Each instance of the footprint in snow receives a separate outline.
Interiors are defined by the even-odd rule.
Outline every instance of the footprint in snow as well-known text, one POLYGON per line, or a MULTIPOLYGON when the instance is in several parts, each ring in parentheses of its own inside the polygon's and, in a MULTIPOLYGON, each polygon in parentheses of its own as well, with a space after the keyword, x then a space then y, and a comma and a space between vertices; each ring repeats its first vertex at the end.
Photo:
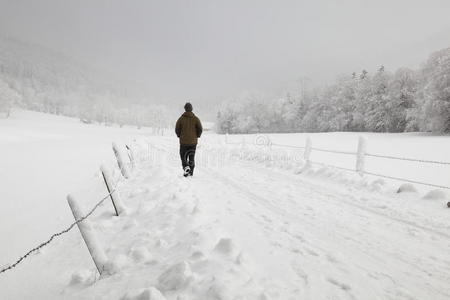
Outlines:
POLYGON ((153 287, 152 287, 144 289, 131 291, 122 296, 121 300, 164 300, 166 299, 161 293, 159 290, 153 287))
POLYGON ((222 238, 216 245, 213 250, 217 253, 228 256, 232 258, 238 257, 237 256, 239 251, 237 246, 232 239, 228 238, 222 238))
POLYGON ((164 248, 163 249, 168 247, 168 245, 169 245, 167 241, 163 239, 157 239, 155 242, 154 247, 160 248, 164 248))
POLYGON ((136 227, 138 224, 138 222, 136 220, 132 219, 128 221, 122 226, 123 230, 125 230, 136 227))
POLYGON ((332 256, 334 255, 327 254, 326 257, 327 260, 332 263, 337 263, 339 262, 336 257, 332 256))
POLYGON ((138 246, 140 247, 133 247, 130 251, 130 256, 134 261, 139 263, 142 262, 146 262, 150 260, 151 256, 151 255, 147 248, 143 246, 138 246))
POLYGON ((91 270, 81 270, 74 272, 71 277, 71 279, 69 283, 70 286, 88 286, 92 284, 96 281, 96 276, 97 274, 91 270))
POLYGON ((301 235, 297 234, 298 235, 294 235, 294 238, 302 242, 305 242, 305 240, 301 235))
POLYGON ((266 221, 267 222, 271 223, 274 221, 272 219, 265 215, 261 215, 262 219, 266 221))
POLYGON ((306 250, 308 253, 309 254, 313 256, 319 257, 318 256, 320 255, 314 251, 310 249, 306 249, 306 250))
POLYGON ((334 285, 347 292, 351 290, 351 286, 347 284, 343 283, 340 282, 333 278, 329 277, 328 276, 327 281, 330 283, 334 285))
POLYGON ((280 248, 282 247, 282 244, 276 241, 272 241, 274 242, 271 242, 271 245, 275 247, 280 248))
POLYGON ((296 248, 291 249, 291 252, 297 254, 303 254, 303 253, 300 249, 296 248))
POLYGON ((291 264, 291 268, 302 281, 304 287, 308 286, 309 282, 309 277, 308 275, 301 267, 297 262, 293 261, 291 264))
POLYGON ((190 267, 189 262, 183 261, 170 267, 163 273, 159 276, 158 281, 160 289, 164 291, 169 291, 178 290, 183 288, 187 286, 191 282, 193 278, 193 274, 190 267))
POLYGON ((203 252, 201 251, 194 251, 190 257, 193 260, 200 260, 205 258, 205 256, 203 252))

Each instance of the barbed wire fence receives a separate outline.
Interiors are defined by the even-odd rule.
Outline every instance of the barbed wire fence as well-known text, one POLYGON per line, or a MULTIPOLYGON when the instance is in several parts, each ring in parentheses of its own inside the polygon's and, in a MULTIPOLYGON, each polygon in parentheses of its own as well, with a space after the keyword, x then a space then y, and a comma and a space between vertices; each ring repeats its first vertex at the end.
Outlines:
MULTIPOLYGON (((450 166, 450 162, 444 161, 421 159, 406 157, 399 157, 395 156, 370 153, 366 151, 366 142, 364 138, 359 138, 358 148, 356 152, 320 148, 312 147, 311 139, 308 138, 304 146, 291 145, 278 143, 273 143, 267 135, 257 135, 254 141, 254 145, 267 147, 271 149, 273 147, 280 147, 304 150, 304 158, 307 163, 314 164, 350 172, 354 172, 363 175, 369 175, 394 180, 427 186, 435 188, 450 190, 450 187, 441 185, 392 176, 371 172, 365 170, 365 157, 374 157, 384 159, 396 160, 420 163, 425 164, 432 164, 450 166), (312 151, 322 152, 346 155, 356 156, 356 167, 354 169, 313 161, 310 158, 312 151)), ((118 163, 119 169, 122 175, 113 185, 108 185, 107 178, 103 173, 108 193, 102 198, 84 215, 78 218, 64 229, 58 232, 53 234, 46 240, 30 250, 20 257, 13 263, 1 266, 0 274, 4 273, 16 267, 32 254, 38 251, 49 244, 56 238, 70 231, 76 226, 88 218, 110 197, 118 216, 118 211, 113 196, 117 191, 117 187, 124 179, 129 178, 130 174, 127 169, 129 165, 134 166, 136 160, 132 149, 127 144, 129 163, 125 163, 118 146, 113 143, 113 149, 118 163)), ((228 140, 228 134, 225 137, 225 143, 232 145, 245 145, 245 140, 238 142, 232 142, 228 140)))
MULTIPOLYGON (((291 145, 272 142, 268 135, 257 134, 254 140, 256 146, 289 148, 301 150, 305 151, 305 162, 312 164, 319 165, 340 170, 357 173, 361 175, 368 175, 393 180, 411 183, 441 189, 450 190, 450 186, 441 185, 422 181, 387 175, 379 173, 371 172, 365 170, 365 157, 372 157, 384 159, 403 161, 425 164, 431 164, 445 166, 450 166, 450 161, 444 161, 404 157, 371 153, 366 151, 366 145, 367 141, 361 136, 358 143, 358 148, 356 152, 313 147, 310 138, 307 139, 305 146, 291 145), (353 169, 310 160, 311 151, 330 153, 344 155, 356 156, 356 167, 353 169)), ((242 142, 230 142, 227 134, 225 140, 226 144, 237 145, 241 145, 242 142)))
POLYGON ((23 262, 27 258, 32 254, 38 251, 44 247, 48 245, 56 238, 71 231, 74 227, 82 222, 91 216, 107 199, 111 198, 115 210, 118 216, 118 212, 116 206, 114 202, 113 195, 118 191, 118 186, 123 180, 128 178, 125 175, 129 176, 128 165, 133 166, 135 162, 135 158, 133 158, 133 154, 132 150, 130 146, 126 145, 127 150, 130 151, 129 155, 130 163, 125 163, 122 156, 118 146, 113 142, 113 150, 117 160, 119 166, 119 170, 122 175, 113 185, 107 181, 112 181, 106 175, 103 166, 101 172, 102 172, 106 187, 108 193, 102 198, 84 215, 75 219, 75 221, 73 222, 64 229, 56 233, 52 234, 49 238, 27 252, 23 255, 18 258, 15 262, 1 266, 0 273, 1 274, 13 269, 23 262))
POLYGON ((96 209, 103 204, 105 200, 107 200, 110 196, 115 190, 114 190, 109 194, 107 195, 98 202, 86 215, 69 225, 66 229, 62 230, 59 232, 51 235, 49 239, 43 242, 34 248, 30 250, 25 254, 18 259, 13 264, 9 264, 7 267, 3 267, 0 271, 0 273, 3 273, 14 268, 30 255, 35 252, 46 246, 52 242, 54 238, 55 238, 69 232, 76 225, 91 216, 96 209))

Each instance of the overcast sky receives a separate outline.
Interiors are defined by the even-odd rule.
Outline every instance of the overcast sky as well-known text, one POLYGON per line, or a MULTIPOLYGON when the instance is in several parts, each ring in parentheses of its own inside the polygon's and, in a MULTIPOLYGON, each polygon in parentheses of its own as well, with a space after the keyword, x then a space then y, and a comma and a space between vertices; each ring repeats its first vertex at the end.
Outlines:
POLYGON ((378 0, 264 1, 260 0, 220 1, 206 0, 202 1, 98 0, 0 0, 0 33, 43 45, 107 70, 120 73, 125 77, 142 82, 154 96, 163 99, 221 99, 236 95, 246 90, 255 90, 270 93, 292 85, 302 76, 307 76, 315 83, 328 83, 338 75, 367 68, 370 72, 382 64, 391 70, 401 66, 417 67, 433 51, 450 46, 450 0, 378 0))

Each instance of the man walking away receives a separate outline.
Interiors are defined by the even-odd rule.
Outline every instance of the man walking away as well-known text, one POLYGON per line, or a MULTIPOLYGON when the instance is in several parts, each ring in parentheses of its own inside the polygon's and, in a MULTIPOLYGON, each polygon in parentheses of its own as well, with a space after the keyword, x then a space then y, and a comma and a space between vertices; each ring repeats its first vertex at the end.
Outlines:
POLYGON ((188 102, 184 106, 185 111, 177 121, 175 128, 175 132, 179 139, 180 143, 180 156, 185 177, 189 176, 193 176, 193 172, 195 167, 195 153, 198 139, 202 133, 202 125, 198 117, 194 115, 193 110, 192 104, 188 102))

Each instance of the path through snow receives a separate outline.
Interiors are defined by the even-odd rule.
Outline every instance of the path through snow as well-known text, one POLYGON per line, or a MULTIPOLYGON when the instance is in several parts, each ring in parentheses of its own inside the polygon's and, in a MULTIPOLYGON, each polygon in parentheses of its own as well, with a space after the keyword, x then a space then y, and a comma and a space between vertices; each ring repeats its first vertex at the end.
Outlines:
POLYGON ((141 183, 150 187, 139 198, 134 214, 125 218, 135 220, 138 230, 128 230, 123 245, 114 245, 116 252, 135 262, 122 264, 118 274, 100 281, 86 290, 81 290, 77 296, 102 295, 107 299, 121 296, 126 289, 125 299, 139 299, 157 288, 168 299, 440 299, 448 299, 450 295, 449 254, 450 236, 447 232, 449 224, 444 215, 427 218, 409 209, 402 211, 388 204, 401 198, 389 198, 381 193, 325 183, 310 178, 275 169, 269 169, 255 163, 236 161, 220 166, 199 162, 194 179, 172 175, 181 173, 177 157, 176 141, 172 139, 159 140, 155 148, 160 166, 153 165, 141 183), (145 265, 135 263, 142 255, 138 249, 152 256, 145 265))
MULTIPOLYGON (((31 260, 26 264, 42 275, 58 274, 59 293, 45 298, 98 299, 348 299, 450 299, 450 241, 448 212, 439 201, 422 199, 415 193, 395 194, 378 181, 369 181, 326 169, 280 168, 259 159, 230 159, 234 154, 248 152, 257 155, 259 150, 227 147, 213 140, 200 146, 198 150, 198 165, 194 178, 182 178, 175 138, 151 137, 150 160, 139 164, 131 179, 120 184, 120 193, 129 213, 115 218, 110 203, 105 203, 91 220, 110 260, 110 267, 114 274, 98 280, 78 232, 74 232, 31 260)), ((93 203, 84 203, 86 208, 93 203)))

